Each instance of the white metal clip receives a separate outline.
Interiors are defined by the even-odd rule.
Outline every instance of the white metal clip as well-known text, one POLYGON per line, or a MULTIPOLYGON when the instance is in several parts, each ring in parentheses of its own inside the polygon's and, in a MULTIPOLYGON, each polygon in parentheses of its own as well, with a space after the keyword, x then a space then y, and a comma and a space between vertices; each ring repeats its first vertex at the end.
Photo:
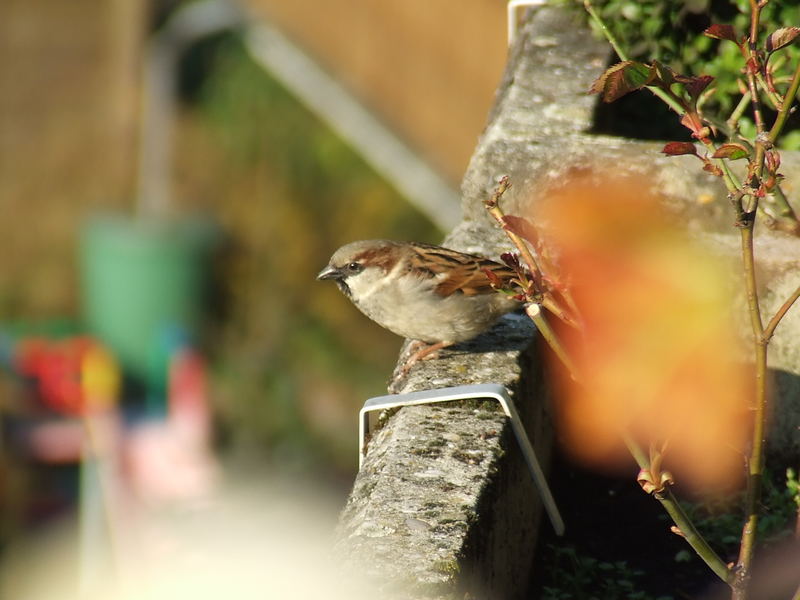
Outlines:
POLYGON ((399 407, 469 399, 490 399, 498 401, 509 420, 514 433, 553 527, 559 536, 564 534, 564 523, 556 504, 546 479, 515 406, 505 387, 500 384, 486 384, 468 385, 421 391, 404 394, 374 397, 367 400, 359 413, 359 468, 361 468, 366 450, 365 445, 366 437, 369 431, 369 412, 399 407))
POLYGON ((518 9, 523 7, 534 6, 540 6, 546 4, 547 0, 509 0, 507 7, 507 33, 508 45, 511 46, 515 38, 517 29, 518 18, 518 9))

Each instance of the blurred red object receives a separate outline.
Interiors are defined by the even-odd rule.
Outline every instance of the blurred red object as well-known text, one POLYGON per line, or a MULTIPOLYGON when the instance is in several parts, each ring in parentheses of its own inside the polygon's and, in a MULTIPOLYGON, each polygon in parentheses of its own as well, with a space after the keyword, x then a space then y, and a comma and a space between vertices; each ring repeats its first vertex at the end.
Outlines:
POLYGON ((166 419, 149 421, 132 429, 127 437, 125 446, 126 454, 127 480, 138 497, 150 504, 201 498, 212 490, 217 477, 217 464, 210 450, 211 416, 205 363, 199 353, 189 347, 175 352, 170 361, 168 388, 168 414, 166 419))
POLYGON ((45 406, 57 413, 74 416, 83 415, 86 411, 110 406, 116 402, 119 391, 119 373, 114 359, 100 342, 84 335, 57 340, 52 340, 40 337, 22 338, 15 347, 14 366, 21 375, 35 380, 40 397, 45 406))

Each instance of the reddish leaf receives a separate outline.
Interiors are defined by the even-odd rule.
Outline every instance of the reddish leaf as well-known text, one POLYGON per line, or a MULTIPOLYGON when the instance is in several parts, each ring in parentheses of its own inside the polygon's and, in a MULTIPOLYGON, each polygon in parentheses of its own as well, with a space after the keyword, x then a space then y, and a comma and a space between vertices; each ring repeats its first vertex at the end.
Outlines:
POLYGON ((697 139, 705 137, 703 130, 706 129, 699 116, 694 112, 687 112, 681 117, 680 122, 691 131, 693 136, 697 139))
POLYGON ((671 156, 686 155, 688 154, 695 155, 697 154, 695 145, 690 142, 669 142, 662 148, 661 152, 671 156))
POLYGON ((760 63, 757 56, 754 55, 749 58, 746 62, 745 68, 748 73, 757 74, 760 69, 760 63))
POLYGON ((536 229, 531 222, 524 218, 512 215, 507 215, 503 217, 504 228, 519 236, 530 243, 535 247, 538 243, 539 237, 536 229))
POLYGON ((738 44, 737 36, 734 28, 730 25, 714 24, 709 27, 703 32, 706 36, 717 39, 733 41, 738 44))
POLYGON ((767 37, 766 44, 767 52, 771 53, 784 47, 794 42, 797 37, 800 36, 800 27, 784 27, 778 29, 767 37))
POLYGON ((708 172, 715 176, 721 177, 723 174, 722 170, 717 166, 712 163, 707 161, 703 166, 703 170, 708 172))
POLYGON ((749 157, 749 151, 744 145, 736 143, 728 143, 722 145, 716 150, 712 156, 712 158, 723 158, 735 160, 749 157))
POLYGON ((775 151, 768 151, 765 155, 765 159, 766 165, 770 172, 775 172, 780 167, 781 161, 780 154, 775 151))
POLYGON ((482 270, 489 280, 490 284, 493 288, 502 288, 502 282, 497 274, 489 268, 483 268, 482 270))
POLYGON ((651 83, 655 76, 654 68, 641 62, 629 61, 623 61, 607 69, 591 86, 590 93, 597 93, 601 95, 604 102, 611 102, 631 92, 642 88, 651 83))
POLYGON ((501 254, 501 260, 508 266, 515 269, 520 267, 520 262, 518 257, 515 253, 507 252, 501 254))
POLYGON ((707 75, 702 75, 690 78, 690 81, 686 82, 686 89, 692 99, 696 100, 699 96, 714 79, 714 77, 707 75))

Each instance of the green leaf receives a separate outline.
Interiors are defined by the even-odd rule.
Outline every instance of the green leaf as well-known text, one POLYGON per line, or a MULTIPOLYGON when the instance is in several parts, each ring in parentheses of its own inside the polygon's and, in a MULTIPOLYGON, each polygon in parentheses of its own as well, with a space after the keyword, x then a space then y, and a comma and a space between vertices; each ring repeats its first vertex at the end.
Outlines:
POLYGON ((800 35, 800 27, 783 27, 778 29, 768 36, 766 43, 767 52, 771 53, 784 47, 794 42, 796 38, 800 35))
POLYGON ((728 143, 722 145, 716 150, 712 156, 712 158, 719 159, 723 158, 733 160, 741 159, 749 157, 749 152, 747 148, 741 144, 735 143, 728 143))
POLYGON ((600 93, 604 102, 611 102, 633 91, 643 88, 652 82, 655 76, 654 69, 649 65, 634 61, 623 61, 607 69, 591 86, 590 93, 600 93))
POLYGON ((655 79, 663 84, 664 87, 668 88, 676 79, 676 73, 668 66, 657 60, 653 60, 652 66, 655 74, 655 79))

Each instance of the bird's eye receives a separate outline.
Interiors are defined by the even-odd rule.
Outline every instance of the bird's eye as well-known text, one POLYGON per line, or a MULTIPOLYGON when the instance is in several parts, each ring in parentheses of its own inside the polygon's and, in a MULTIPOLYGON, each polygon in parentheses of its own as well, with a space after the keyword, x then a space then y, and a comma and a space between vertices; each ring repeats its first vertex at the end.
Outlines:
POLYGON ((347 265, 347 270, 351 273, 357 273, 363 270, 363 265, 357 262, 352 262, 347 265))

